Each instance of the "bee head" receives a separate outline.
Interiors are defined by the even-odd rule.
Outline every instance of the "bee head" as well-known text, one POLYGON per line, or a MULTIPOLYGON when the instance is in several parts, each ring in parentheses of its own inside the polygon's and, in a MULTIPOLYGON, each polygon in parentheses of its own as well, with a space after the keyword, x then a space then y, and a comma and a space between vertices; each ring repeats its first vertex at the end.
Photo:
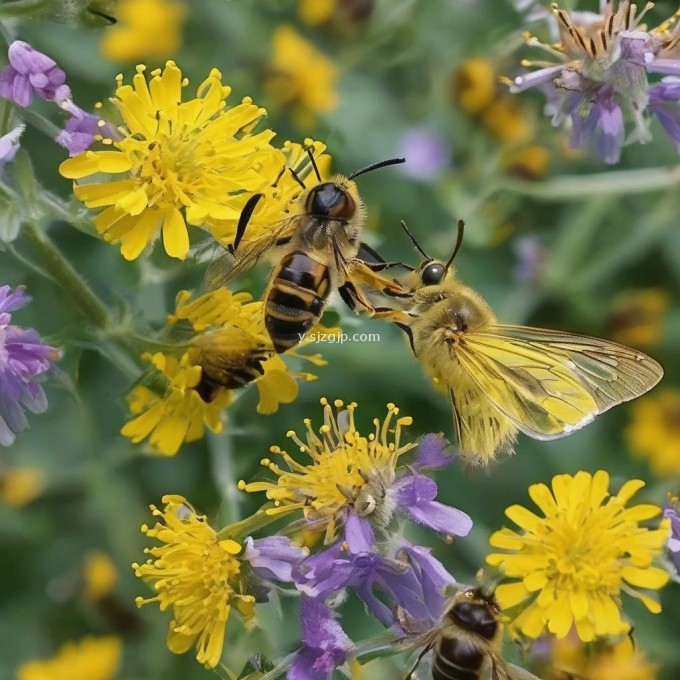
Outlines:
POLYGON ((315 216, 325 217, 342 220, 348 220, 353 217, 357 210, 356 203, 348 192, 339 184, 335 182, 324 182, 313 187, 309 192, 306 203, 306 212, 315 216))
POLYGON ((438 261, 433 260, 424 263, 419 269, 419 275, 421 286, 428 286, 439 285, 444 279, 447 273, 447 270, 445 264, 438 261))

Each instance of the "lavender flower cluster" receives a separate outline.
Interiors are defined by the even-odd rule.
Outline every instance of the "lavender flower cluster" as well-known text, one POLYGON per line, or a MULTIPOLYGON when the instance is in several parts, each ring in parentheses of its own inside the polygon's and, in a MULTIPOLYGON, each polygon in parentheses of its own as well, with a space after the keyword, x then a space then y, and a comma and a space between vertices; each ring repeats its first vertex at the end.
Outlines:
POLYGON ((650 142, 649 119, 655 117, 680 150, 680 34, 677 29, 670 31, 671 20, 654 29, 647 29, 642 22, 647 10, 636 16, 636 6, 625 0, 616 7, 614 2, 603 2, 600 13, 568 12, 554 7, 554 15, 560 40, 558 49, 541 43, 534 37, 528 38, 528 45, 545 49, 561 62, 553 65, 538 62, 542 67, 528 74, 518 76, 510 84, 510 92, 517 93, 533 88, 539 89, 547 98, 546 110, 555 126, 568 123, 571 128, 571 145, 577 149, 593 143, 598 155, 608 164, 618 163, 623 145, 636 141, 640 143, 650 142), (650 83, 649 74, 664 74, 660 82, 650 83), (635 128, 628 134, 625 125, 630 118, 635 128))

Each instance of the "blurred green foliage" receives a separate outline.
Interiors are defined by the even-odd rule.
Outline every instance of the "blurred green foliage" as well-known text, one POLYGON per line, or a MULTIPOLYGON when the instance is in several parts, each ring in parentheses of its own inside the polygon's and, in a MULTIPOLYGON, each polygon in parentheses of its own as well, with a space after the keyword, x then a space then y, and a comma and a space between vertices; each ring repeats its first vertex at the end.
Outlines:
MULTIPOLYGON (((388 259, 417 260, 398 223, 404 218, 428 252, 445 257, 454 245, 456 219, 465 218, 469 230, 456 264, 461 278, 488 298, 501 320, 553 327, 605 337, 611 335, 610 314, 615 295, 629 289, 659 287, 669 291, 672 301, 658 346, 650 352, 666 367, 665 387, 679 386, 680 193, 676 186, 639 192, 625 184, 625 171, 677 164, 676 152, 659 133, 651 144, 626 148, 620 167, 607 169, 589 155, 567 153, 564 135, 541 116, 541 96, 520 95, 535 123, 534 140, 550 151, 546 184, 508 177, 499 160, 505 149, 475 120, 457 108, 451 94, 453 75, 466 58, 492 58, 511 75, 518 63, 522 16, 503 0, 377 0, 368 19, 307 27, 299 21, 294 0, 191 0, 182 49, 173 57, 195 85, 216 65, 238 98, 247 95, 268 108, 278 141, 312 136, 327 142, 336 170, 349 172, 368 163, 401 154, 405 134, 416 125, 438 134, 451 157, 450 166, 433 180, 418 180, 392 169, 362 177, 359 183, 370 214, 367 240, 388 259), (274 26, 289 22, 340 66, 339 107, 318 120, 315 129, 298 130, 288 111, 262 91, 274 26), (515 274, 517 240, 534 237, 545 254, 534 279, 520 282, 515 274), (558 195, 563 175, 577 183, 570 196, 558 195), (595 192, 589 176, 615 173, 595 192)), ((260 475, 259 460, 306 416, 320 421, 320 396, 358 401, 358 420, 368 427, 389 400, 414 417, 413 436, 436 430, 452 435, 447 400, 428 385, 396 327, 352 315, 335 303, 345 328, 380 334, 380 342, 319 346, 329 363, 316 382, 302 384, 299 399, 268 418, 255 415, 256 391, 249 388, 229 411, 227 433, 182 448, 177 458, 165 459, 146 455, 117 433, 127 416, 125 397, 131 383, 93 346, 68 346, 60 368, 76 382, 76 393, 48 386, 49 407, 1 458, 9 465, 34 465, 43 470, 48 484, 40 497, 21 510, 0 505, 0 679, 12 678, 22 660, 50 656, 61 642, 88 634, 125 633, 124 665, 118 677, 172 680, 210 677, 189 654, 177 658, 166 650, 164 638, 169 617, 150 607, 136 613, 133 597, 146 591, 128 565, 142 557, 141 523, 150 520, 148 505, 167 493, 181 493, 219 525, 256 509, 258 499, 236 492, 235 481, 260 475), (80 583, 83 558, 94 549, 109 553, 122 574, 114 596, 125 616, 121 619, 84 600, 80 583)), ((505 523, 503 510, 512 503, 528 504, 527 486, 566 471, 608 469, 615 484, 634 476, 648 481, 641 497, 660 503, 679 480, 653 478, 647 465, 632 458, 622 434, 629 419, 629 405, 623 405, 567 439, 544 444, 521 436, 514 456, 481 471, 445 470, 438 478, 442 500, 468 512, 476 523, 470 536, 447 545, 428 532, 410 528, 410 538, 433 549, 460 582, 471 582, 487 554, 489 533, 505 523)), ((180 287, 200 286, 202 272, 155 253, 149 262, 126 263, 115 248, 56 220, 50 234, 94 289, 112 306, 128 306, 141 328, 161 323, 180 287)), ((27 20, 15 26, 17 35, 53 57, 66 72, 77 103, 86 110, 112 93, 116 73, 134 69, 105 61, 98 48, 103 29, 27 20)), ((84 321, 59 288, 0 251, 0 284, 25 284, 34 301, 14 319, 49 338, 65 338, 84 321)), ((680 669, 678 584, 671 584, 661 594, 664 612, 656 617, 633 601, 626 601, 639 646, 663 666, 662 679, 677 678, 680 669)), ((297 631, 269 607, 262 612, 261 629, 247 638, 235 617, 230 621, 224 662, 237 673, 255 648, 267 655, 296 648, 297 631)), ((29 125, 22 141, 42 186, 66 198, 72 186, 56 172, 66 152, 29 125)), ((357 640, 380 628, 354 604, 344 616, 348 633, 357 640)), ((400 657, 368 666, 371 678, 399 678, 407 663, 400 657)), ((245 289, 261 290, 267 271, 258 269, 242 282, 245 289)), ((659 20, 673 13, 673 2, 659 2, 652 14, 659 20)), ((43 103, 37 107, 59 124, 58 117, 43 103)), ((20 237, 16 249, 28 255, 28 245, 20 237)))

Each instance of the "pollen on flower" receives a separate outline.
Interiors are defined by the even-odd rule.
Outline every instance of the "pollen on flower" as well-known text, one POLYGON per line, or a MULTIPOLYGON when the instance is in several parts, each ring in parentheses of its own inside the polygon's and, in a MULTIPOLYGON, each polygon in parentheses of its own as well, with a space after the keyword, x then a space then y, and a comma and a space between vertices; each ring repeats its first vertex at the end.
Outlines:
POLYGON ((148 598, 138 597, 136 601, 138 607, 156 601, 162 611, 172 608, 173 618, 169 627, 167 642, 169 650, 180 655, 195 645, 197 660, 208 668, 214 668, 220 661, 227 622, 232 608, 236 608, 248 620, 254 616, 254 596, 242 593, 240 577, 242 545, 232 539, 222 541, 203 515, 199 515, 182 496, 169 495, 162 498, 163 510, 151 505, 152 514, 159 519, 153 527, 142 525, 142 531, 147 537, 156 539, 162 544, 145 550, 151 557, 143 564, 132 564, 136 576, 153 585, 156 595, 148 598))
POLYGON ((396 469, 399 457, 417 445, 400 443, 402 428, 413 423, 410 417, 398 417, 399 409, 393 404, 387 405, 387 415, 383 421, 374 419, 375 431, 364 437, 357 431, 354 416, 357 404, 334 400, 333 406, 323 397, 324 424, 315 432, 310 419, 303 420, 307 432, 303 440, 292 430, 285 434, 312 462, 304 465, 278 446, 271 446, 271 452, 283 461, 285 468, 267 457, 260 462, 279 478, 273 482, 264 481, 238 485, 243 490, 249 492, 265 492, 268 499, 274 502, 275 508, 268 510, 269 514, 284 514, 301 509, 306 519, 326 528, 327 542, 333 538, 344 513, 351 507, 360 515, 372 514, 379 523, 387 523, 391 514, 387 493, 396 476, 396 469))
POLYGON ((131 85, 125 84, 122 74, 118 76, 116 94, 111 100, 121 118, 120 137, 109 144, 114 150, 89 150, 63 162, 60 169, 62 176, 77 180, 109 172, 115 179, 76 184, 74 194, 90 208, 104 208, 95 219, 97 230, 106 241, 121 244, 121 252, 126 259, 135 259, 161 234, 166 254, 184 260, 189 249, 188 226, 224 229, 225 219, 235 225, 244 199, 243 192, 254 192, 271 185, 285 166, 284 154, 269 144, 275 134, 270 130, 252 132, 267 112, 247 98, 232 108, 225 105, 231 89, 221 83, 221 72, 214 68, 197 90, 195 98, 183 102, 182 91, 189 83, 175 63, 169 60, 163 68, 152 71, 147 81, 146 66, 140 65, 131 85))
POLYGON ((503 608, 515 609, 511 630, 535 639, 547 631, 563 639, 573 626, 582 641, 629 632, 630 624, 621 616, 621 591, 638 599, 654 614, 662 610, 657 600, 637 589, 660 589, 670 578, 664 569, 652 565, 668 539, 670 521, 663 519, 655 530, 642 527, 639 523, 659 516, 661 508, 651 503, 625 507, 629 500, 645 483, 639 480, 627 481, 615 496, 609 494, 609 475, 601 470, 593 474, 579 471, 574 477, 566 474, 554 476, 551 489, 542 484, 531 485, 529 495, 543 513, 543 518, 518 505, 508 507, 505 515, 521 528, 519 532, 506 528, 496 532, 490 538, 491 545, 507 552, 490 554, 486 560, 515 582, 500 585, 495 592, 503 608))

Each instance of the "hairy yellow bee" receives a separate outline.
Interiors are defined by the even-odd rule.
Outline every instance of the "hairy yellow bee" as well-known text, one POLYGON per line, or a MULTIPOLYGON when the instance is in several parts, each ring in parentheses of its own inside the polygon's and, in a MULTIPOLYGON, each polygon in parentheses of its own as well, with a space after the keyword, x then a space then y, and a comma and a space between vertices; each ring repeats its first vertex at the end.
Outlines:
POLYGON ((597 415, 618 404, 640 396, 657 384, 663 375, 663 369, 656 361, 641 352, 610 341, 566 332, 499 323, 489 304, 474 290, 459 281, 451 264, 462 242, 464 224, 460 220, 456 248, 447 262, 436 260, 425 254, 409 231, 403 226, 424 259, 401 283, 404 293, 408 293, 402 310, 391 317, 408 335, 412 351, 423 369, 450 397, 456 434, 462 455, 473 464, 485 465, 500 453, 511 453, 518 430, 536 439, 547 440, 563 437, 591 422, 597 415))

